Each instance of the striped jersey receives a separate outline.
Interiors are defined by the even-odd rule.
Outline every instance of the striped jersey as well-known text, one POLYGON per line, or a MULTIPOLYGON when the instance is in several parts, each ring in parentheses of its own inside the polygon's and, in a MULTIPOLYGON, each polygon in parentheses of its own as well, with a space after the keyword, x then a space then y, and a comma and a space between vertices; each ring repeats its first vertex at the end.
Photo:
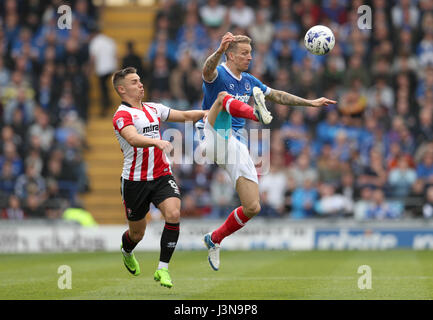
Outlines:
POLYGON ((123 101, 113 116, 113 124, 116 137, 119 142, 124 158, 122 176, 124 179, 134 181, 151 181, 166 175, 172 174, 172 172, 169 161, 164 152, 156 147, 139 148, 131 146, 120 134, 121 130, 127 126, 132 125, 136 128, 138 133, 146 137, 156 139, 161 139, 160 126, 160 121, 166 121, 170 112, 170 108, 164 105, 156 103, 142 103, 143 110, 133 107, 128 103, 123 101))

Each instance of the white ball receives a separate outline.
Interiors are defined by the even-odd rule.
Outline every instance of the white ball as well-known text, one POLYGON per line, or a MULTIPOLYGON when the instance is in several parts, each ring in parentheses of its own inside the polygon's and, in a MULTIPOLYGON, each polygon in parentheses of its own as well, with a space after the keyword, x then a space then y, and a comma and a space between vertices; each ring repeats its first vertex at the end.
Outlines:
POLYGON ((322 55, 326 54, 332 50, 335 44, 335 38, 333 32, 328 27, 321 25, 317 25, 310 28, 306 33, 304 39, 304 43, 307 50, 313 54, 318 55, 322 55))

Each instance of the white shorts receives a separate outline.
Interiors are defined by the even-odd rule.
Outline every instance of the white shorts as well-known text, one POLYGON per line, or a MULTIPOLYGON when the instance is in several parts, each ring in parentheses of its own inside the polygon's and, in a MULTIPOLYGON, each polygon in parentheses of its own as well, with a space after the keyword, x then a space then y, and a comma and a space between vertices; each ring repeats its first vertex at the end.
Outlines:
POLYGON ((206 157, 207 158, 212 161, 222 168, 226 170, 231 178, 234 187, 236 190, 236 183, 238 178, 242 176, 258 184, 257 172, 254 164, 247 147, 237 139, 230 133, 230 137, 226 139, 216 132, 214 128, 206 120, 204 128, 204 139, 201 144, 201 148, 205 149, 206 157))

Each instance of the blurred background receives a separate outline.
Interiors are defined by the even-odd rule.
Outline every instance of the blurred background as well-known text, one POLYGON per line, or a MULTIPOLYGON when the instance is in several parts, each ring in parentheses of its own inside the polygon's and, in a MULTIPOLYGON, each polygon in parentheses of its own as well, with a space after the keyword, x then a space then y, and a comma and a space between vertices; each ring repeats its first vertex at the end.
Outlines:
MULTIPOLYGON (((433 215, 433 0, 358 1, 338 0, 177 1, 77 0, 0 0, 0 218, 4 220, 41 220, 48 221, 73 220, 82 225, 126 224, 120 193, 122 155, 114 135, 111 119, 120 102, 110 83, 111 73, 125 66, 135 66, 146 88, 146 100, 160 102, 179 110, 200 109, 202 97, 201 68, 206 58, 217 49, 223 33, 246 34, 252 38, 253 56, 249 71, 267 85, 309 99, 325 96, 338 101, 337 105, 321 109, 285 106, 267 103, 275 118, 270 125, 271 139, 261 152, 270 152, 270 173, 259 177, 262 210, 259 216, 265 219, 304 220, 319 219, 374 221, 431 219, 433 215), (316 23, 329 26, 335 34, 335 48, 327 56, 314 56, 306 52, 303 43, 305 32, 316 23), (357 8, 365 3, 372 8, 372 29, 359 30, 357 8), (70 28, 60 29, 58 22, 64 12, 56 11, 63 4, 70 5, 72 16, 70 28)), ((240 202, 227 175, 215 165, 194 164, 173 164, 174 173, 182 192, 182 219, 224 219, 240 202)), ((147 219, 161 220, 159 211, 153 208, 147 219)), ((173 127, 183 131, 185 126, 165 123, 161 130, 173 127)), ((246 128, 262 128, 251 121, 246 128)))

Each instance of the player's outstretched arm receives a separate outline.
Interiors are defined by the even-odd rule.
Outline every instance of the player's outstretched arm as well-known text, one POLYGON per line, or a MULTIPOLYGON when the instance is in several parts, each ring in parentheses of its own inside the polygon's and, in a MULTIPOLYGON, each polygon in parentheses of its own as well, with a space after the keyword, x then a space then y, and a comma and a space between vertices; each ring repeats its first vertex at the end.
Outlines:
POLYGON ((230 43, 230 42, 234 40, 234 37, 232 33, 228 32, 223 36, 223 37, 219 47, 216 51, 207 58, 204 64, 202 74, 205 81, 210 82, 211 82, 216 78, 217 74, 216 68, 222 56, 227 49, 230 43))
POLYGON ((280 90, 271 89, 270 94, 266 96, 266 98, 276 103, 291 106, 300 106, 317 107, 328 106, 329 104, 333 104, 337 103, 336 101, 323 97, 317 99, 311 100, 305 99, 280 90))
POLYGON ((171 109, 170 112, 169 116, 166 121, 171 122, 183 122, 190 121, 195 122, 203 118, 207 115, 208 111, 209 110, 194 110, 182 111, 171 109))

